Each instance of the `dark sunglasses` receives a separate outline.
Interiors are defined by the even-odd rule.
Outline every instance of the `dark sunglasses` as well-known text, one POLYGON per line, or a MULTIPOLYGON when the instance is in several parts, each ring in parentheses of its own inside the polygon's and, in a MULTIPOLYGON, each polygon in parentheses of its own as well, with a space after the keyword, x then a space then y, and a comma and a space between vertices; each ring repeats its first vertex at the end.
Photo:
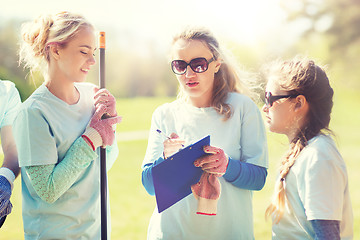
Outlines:
POLYGON ((202 58, 197 58, 193 59, 188 63, 183 60, 174 60, 171 62, 171 66, 172 70, 175 74, 181 75, 185 74, 187 70, 187 66, 191 66, 190 67, 193 71, 197 73, 201 73, 207 71, 208 67, 209 64, 215 60, 213 56, 210 60, 206 60, 206 58, 200 57, 202 58))
POLYGON ((265 103, 267 107, 268 108, 272 107, 273 103, 277 100, 284 98, 295 98, 301 94, 280 95, 274 96, 273 96, 271 92, 266 92, 265 95, 265 103))

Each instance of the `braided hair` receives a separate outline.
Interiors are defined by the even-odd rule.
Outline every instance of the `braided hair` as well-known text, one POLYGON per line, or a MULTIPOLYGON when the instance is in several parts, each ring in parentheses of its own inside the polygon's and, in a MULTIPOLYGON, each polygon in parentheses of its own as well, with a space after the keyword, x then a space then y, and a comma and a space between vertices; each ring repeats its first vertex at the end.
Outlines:
POLYGON ((272 215, 275 223, 279 222, 283 215, 285 207, 286 194, 285 183, 286 177, 301 152, 306 146, 310 139, 323 132, 332 132, 329 128, 330 117, 333 104, 333 90, 330 85, 329 80, 323 68, 315 64, 312 60, 297 57, 291 61, 279 62, 275 63, 270 70, 270 74, 277 74, 278 78, 278 83, 281 89, 286 91, 290 94, 299 95, 303 95, 306 99, 309 105, 309 110, 307 114, 305 123, 298 132, 296 136, 291 140, 289 149, 284 156, 281 162, 280 171, 280 176, 275 185, 272 201, 266 210, 265 215, 267 217, 272 215))

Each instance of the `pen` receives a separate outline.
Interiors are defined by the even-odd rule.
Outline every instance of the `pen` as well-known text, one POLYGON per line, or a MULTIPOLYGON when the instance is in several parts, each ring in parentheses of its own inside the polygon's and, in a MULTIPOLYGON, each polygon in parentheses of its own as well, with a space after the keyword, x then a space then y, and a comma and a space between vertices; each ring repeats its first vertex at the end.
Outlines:
MULTIPOLYGON (((172 139, 170 137, 166 135, 159 129, 155 130, 160 134, 168 139, 172 139)), ((183 143, 182 145, 181 143, 182 147, 184 147, 183 143)))
POLYGON ((155 130, 160 134, 168 139, 172 139, 170 137, 166 135, 159 129, 155 130))

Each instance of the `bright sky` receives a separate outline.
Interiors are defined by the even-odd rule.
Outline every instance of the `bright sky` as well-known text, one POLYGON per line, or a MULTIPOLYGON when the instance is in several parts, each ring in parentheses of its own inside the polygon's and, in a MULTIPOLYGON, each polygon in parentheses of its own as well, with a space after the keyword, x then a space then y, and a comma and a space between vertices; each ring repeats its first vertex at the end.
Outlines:
POLYGON ((32 19, 43 13, 55 13, 61 11, 70 11, 81 13, 100 30, 107 32, 107 39, 116 39, 117 43, 125 45, 139 45, 140 41, 150 40, 158 47, 169 43, 172 35, 186 25, 193 24, 205 26, 211 29, 216 35, 226 39, 231 39, 242 44, 253 45, 279 32, 283 25, 285 16, 279 5, 279 0, 177 0, 102 0, 98 1, 90 0, 60 0, 56 1, 46 0, 14 0, 2 5, 0 11, 0 19, 14 17, 32 19))

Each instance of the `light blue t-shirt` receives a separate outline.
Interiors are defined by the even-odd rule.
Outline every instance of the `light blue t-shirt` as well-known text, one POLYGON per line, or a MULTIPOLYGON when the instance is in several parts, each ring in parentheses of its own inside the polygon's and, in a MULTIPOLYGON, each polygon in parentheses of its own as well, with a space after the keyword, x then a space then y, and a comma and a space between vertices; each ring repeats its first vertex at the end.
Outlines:
POLYGON ((9 81, 1 81, 0 79, 0 129, 5 126, 12 125, 15 117, 20 106, 21 102, 19 94, 15 86, 15 84, 9 81))
POLYGON ((314 239, 315 233, 309 220, 335 220, 340 221, 340 231, 341 239, 346 240, 353 238, 353 221, 352 206, 350 198, 346 165, 337 149, 333 140, 330 136, 324 135, 318 135, 309 141, 308 145, 304 148, 286 176, 285 185, 287 199, 285 212, 282 218, 278 224, 274 224, 272 229, 273 233, 273 239, 291 239, 295 240, 314 239))
MULTIPOLYGON (((43 201, 36 193, 23 166, 30 166, 54 164, 60 163, 75 140, 81 136, 94 112, 94 85, 87 83, 76 83, 75 86, 81 95, 77 104, 69 105, 52 94, 43 83, 22 105, 14 123, 14 135, 17 145, 22 176, 23 216, 25 239, 100 239, 101 216, 100 211, 100 162, 99 158, 93 160, 90 164, 80 175, 69 189, 52 204, 43 201)), ((118 151, 116 141, 107 154, 107 167, 109 170, 116 159, 118 151)), ((111 229, 109 203, 108 208, 108 229, 111 229)))
MULTIPOLYGON (((169 136, 174 131, 186 142, 185 146, 194 143, 205 136, 210 135, 212 146, 221 148, 233 159, 268 168, 267 145, 265 131, 260 111, 252 100, 242 94, 230 93, 227 102, 231 104, 233 111, 232 117, 224 122, 223 117, 212 108, 197 108, 178 100, 163 105, 156 109, 153 115, 148 144, 143 166, 153 162, 163 155, 163 144, 164 138, 155 131, 159 129, 169 136)), ((221 195, 218 203, 216 216, 206 216, 196 214, 197 208, 197 201, 192 194, 183 199, 159 214, 156 207, 150 221, 148 232, 148 239, 254 239, 253 228, 252 197, 252 191, 238 188, 220 177, 221 189, 221 195)))

